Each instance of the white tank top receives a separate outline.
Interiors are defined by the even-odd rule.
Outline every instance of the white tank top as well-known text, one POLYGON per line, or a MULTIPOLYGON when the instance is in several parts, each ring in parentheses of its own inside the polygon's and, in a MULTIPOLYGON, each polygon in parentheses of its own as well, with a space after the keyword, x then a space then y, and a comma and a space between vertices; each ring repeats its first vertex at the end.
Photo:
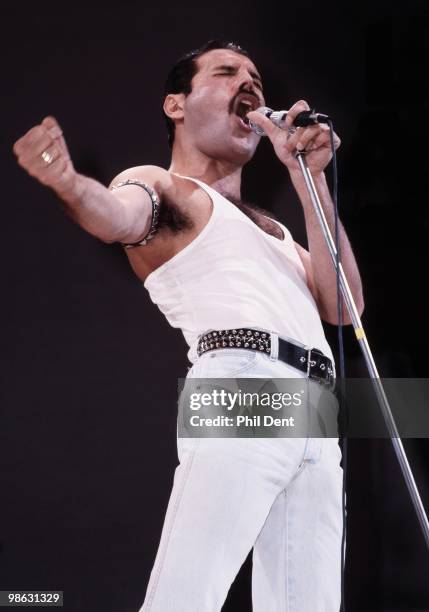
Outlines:
POLYGON ((192 364, 198 359, 196 349, 198 335, 208 330, 234 329, 242 327, 253 327, 278 333, 282 337, 319 349, 333 361, 333 356, 325 336, 317 306, 306 282, 306 274, 289 230, 279 222, 284 234, 284 240, 280 240, 262 230, 236 206, 218 192, 199 180, 188 177, 180 177, 191 180, 200 186, 212 199, 213 209, 209 221, 197 237, 183 249, 151 273, 143 283, 151 298, 174 328, 180 328, 189 347, 188 358, 192 364))

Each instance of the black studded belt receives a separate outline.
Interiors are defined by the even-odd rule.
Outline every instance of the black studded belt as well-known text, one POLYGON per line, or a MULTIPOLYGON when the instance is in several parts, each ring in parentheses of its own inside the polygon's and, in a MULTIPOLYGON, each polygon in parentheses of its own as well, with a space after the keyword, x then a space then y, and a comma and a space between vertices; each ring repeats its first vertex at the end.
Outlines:
MULTIPOLYGON (((199 336, 197 346, 197 353, 199 357, 206 352, 220 348, 242 348, 271 354, 271 333, 259 330, 244 328, 228 330, 211 330, 199 336)), ((307 349, 292 342, 278 337, 278 359, 307 374, 309 378, 314 378, 330 386, 334 385, 334 372, 331 360, 316 348, 307 349)))

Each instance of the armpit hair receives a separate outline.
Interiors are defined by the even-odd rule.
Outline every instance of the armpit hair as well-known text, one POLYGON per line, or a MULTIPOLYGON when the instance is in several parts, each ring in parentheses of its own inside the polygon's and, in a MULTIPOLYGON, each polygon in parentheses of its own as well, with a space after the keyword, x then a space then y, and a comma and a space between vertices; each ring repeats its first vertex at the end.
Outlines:
MULTIPOLYGON (((162 199, 159 216, 158 228, 168 228, 171 232, 176 234, 183 230, 190 230, 194 225, 192 219, 185 213, 181 211, 165 197, 162 199)), ((235 198, 228 194, 224 196, 259 226, 258 215, 263 215, 277 221, 281 220, 272 212, 266 210, 254 204, 241 199, 235 198)))
POLYGON ((181 211, 164 196, 161 202, 158 224, 158 228, 168 228, 173 233, 177 233, 183 230, 187 230, 192 228, 194 224, 190 217, 185 213, 181 211))

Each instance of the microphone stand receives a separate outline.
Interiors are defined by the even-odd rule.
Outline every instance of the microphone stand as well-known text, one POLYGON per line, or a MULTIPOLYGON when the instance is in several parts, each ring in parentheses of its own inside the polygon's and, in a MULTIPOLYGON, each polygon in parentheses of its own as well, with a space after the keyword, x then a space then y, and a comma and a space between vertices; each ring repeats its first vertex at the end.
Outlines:
MULTIPOLYGON (((354 328, 355 334, 363 354, 385 423, 388 429, 395 453, 397 458, 421 527, 426 544, 429 549, 429 522, 403 446, 382 384, 352 295, 340 261, 338 271, 341 291, 354 328)), ((295 153, 299 163, 311 200, 319 221, 336 271, 337 271, 337 250, 328 225, 312 176, 305 158, 305 151, 295 153)))

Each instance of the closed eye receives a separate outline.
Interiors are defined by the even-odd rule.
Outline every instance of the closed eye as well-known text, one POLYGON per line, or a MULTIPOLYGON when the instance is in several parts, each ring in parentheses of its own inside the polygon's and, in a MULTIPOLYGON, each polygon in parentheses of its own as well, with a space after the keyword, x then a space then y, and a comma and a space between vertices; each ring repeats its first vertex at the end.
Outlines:
MULTIPOLYGON (((253 79, 254 84, 262 93, 263 91, 263 87, 260 81, 256 79, 253 79)), ((231 72, 227 71, 229 72, 220 72, 213 75, 214 76, 234 76, 231 72)))

